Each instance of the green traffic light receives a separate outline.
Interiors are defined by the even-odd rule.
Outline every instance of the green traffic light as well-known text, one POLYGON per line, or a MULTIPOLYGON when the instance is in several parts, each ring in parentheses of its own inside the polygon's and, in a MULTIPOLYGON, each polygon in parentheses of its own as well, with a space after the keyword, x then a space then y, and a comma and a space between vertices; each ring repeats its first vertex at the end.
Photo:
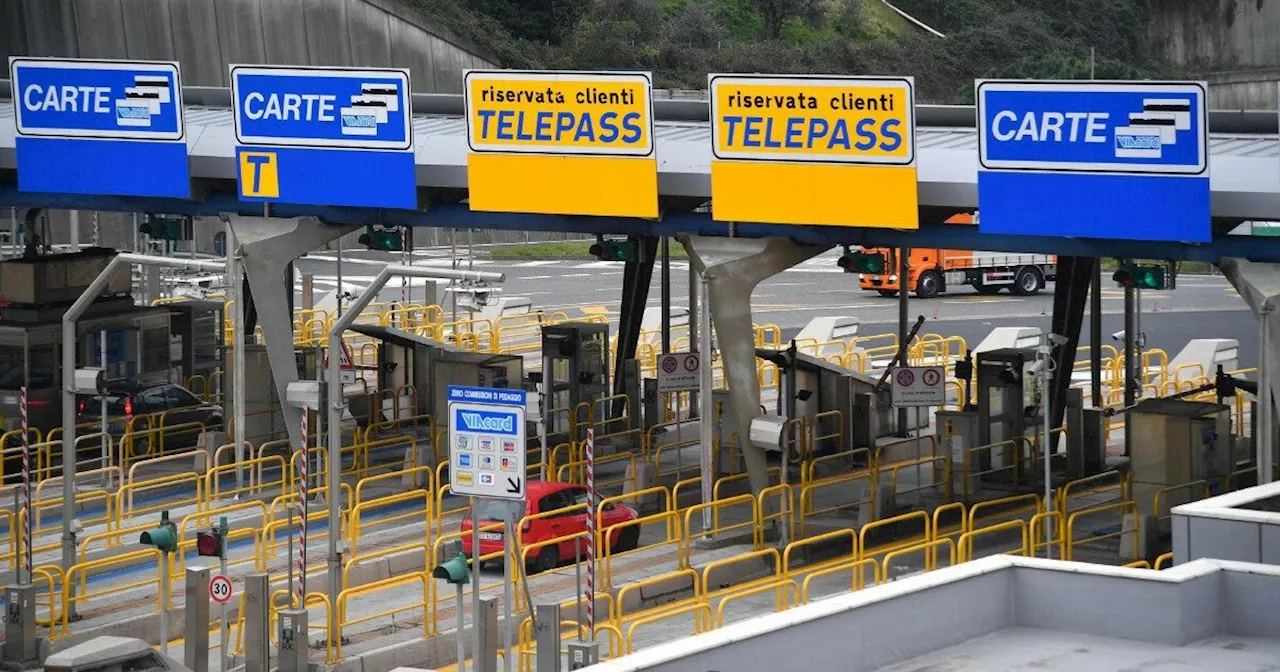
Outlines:
POLYGON ((884 256, 877 254, 864 254, 862 257, 862 263, 865 273, 878 274, 883 273, 885 269, 884 256))
POLYGON ((470 571, 468 562, 466 557, 460 554, 441 563, 434 568, 432 572, 432 577, 438 579, 443 579, 452 584, 468 584, 470 579, 470 571))

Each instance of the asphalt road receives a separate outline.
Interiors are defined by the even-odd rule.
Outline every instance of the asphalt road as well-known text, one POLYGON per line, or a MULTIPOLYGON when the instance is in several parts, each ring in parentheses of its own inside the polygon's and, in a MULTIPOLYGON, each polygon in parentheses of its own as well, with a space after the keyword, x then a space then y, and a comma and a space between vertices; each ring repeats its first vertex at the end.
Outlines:
MULTIPOLYGON (((836 264, 837 253, 832 251, 760 283, 753 295, 754 322, 778 324, 788 339, 816 316, 848 315, 859 318, 863 335, 896 330, 898 300, 859 289, 855 275, 842 273, 836 264)), ((1242 368, 1256 364, 1257 321, 1233 288, 1221 276, 1180 276, 1177 290, 1143 292, 1141 325, 1149 348, 1163 348, 1172 357, 1192 338, 1233 338, 1240 341, 1242 368)), ((596 314, 616 319, 622 284, 622 263, 579 259, 511 261, 475 260, 474 269, 506 272, 504 295, 529 297, 538 309, 585 315, 596 314)), ((926 317, 925 331, 963 336, 972 347, 997 326, 1049 327, 1052 309, 1052 285, 1035 297, 1017 297, 1004 293, 986 297, 965 286, 931 300, 910 299, 909 315, 926 317)), ((349 291, 361 291, 387 260, 399 260, 399 255, 362 251, 344 253, 343 286, 349 291)), ((319 253, 297 262, 298 273, 313 273, 317 294, 337 289, 335 255, 319 253)), ((1116 344, 1110 335, 1122 329, 1123 291, 1104 278, 1103 303, 1103 341, 1116 344)), ((688 263, 673 259, 671 290, 673 306, 688 306, 689 289, 688 263)), ((448 268, 453 265, 447 250, 419 249, 412 256, 412 263, 448 268)), ((400 281, 394 280, 380 293, 379 300, 398 301, 402 291, 400 281)), ((648 305, 660 306, 660 274, 656 268, 648 305)), ((413 294, 422 281, 415 281, 409 289, 410 301, 422 301, 413 294)), ((1087 318, 1081 344, 1089 343, 1087 318)))

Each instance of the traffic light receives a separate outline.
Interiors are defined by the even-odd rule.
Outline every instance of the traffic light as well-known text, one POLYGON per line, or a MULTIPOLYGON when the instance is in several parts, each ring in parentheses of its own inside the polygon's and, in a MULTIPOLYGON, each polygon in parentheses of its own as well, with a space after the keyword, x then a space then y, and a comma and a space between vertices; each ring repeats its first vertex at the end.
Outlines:
POLYGON ((398 252, 403 250, 401 231, 393 229, 384 229, 368 226, 365 233, 360 235, 358 242, 371 250, 391 252, 398 252))
POLYGON ((1159 265, 1124 264, 1113 274, 1113 280, 1124 287, 1129 288, 1160 290, 1165 288, 1165 279, 1164 268, 1159 265))
MULTIPOLYGON (((209 531, 201 532, 197 532, 197 552, 199 556, 225 558, 225 528, 213 527, 209 531)), ((222 522, 225 526, 225 517, 222 522)))
POLYGON ((462 552, 460 540, 455 543, 456 554, 449 559, 437 565, 432 571, 432 578, 445 580, 451 584, 468 584, 470 577, 470 568, 466 557, 462 552))
POLYGON ((634 256, 634 249, 630 242, 626 241, 610 240, 601 238, 588 249, 590 254, 603 261, 630 261, 634 256))
POLYGON ((847 252, 838 259, 838 264, 846 273, 881 274, 885 272, 887 265, 885 255, 877 253, 857 252, 847 252))
POLYGON ((162 215, 148 215, 146 219, 139 227, 139 233, 146 235, 156 240, 180 241, 192 239, 190 219, 182 216, 162 215))
POLYGON ((169 520, 168 511, 162 511, 160 524, 157 528, 142 532, 139 543, 143 545, 151 546, 165 553, 171 553, 176 551, 178 538, 176 525, 169 520))

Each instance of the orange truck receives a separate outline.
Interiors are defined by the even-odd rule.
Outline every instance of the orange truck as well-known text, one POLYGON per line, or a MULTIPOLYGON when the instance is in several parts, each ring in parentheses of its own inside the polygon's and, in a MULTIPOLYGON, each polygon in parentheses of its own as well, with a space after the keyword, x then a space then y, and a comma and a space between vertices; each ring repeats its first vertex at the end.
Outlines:
MULTIPOLYGON (((936 249, 929 248, 911 248, 909 262, 910 279, 908 284, 918 298, 931 298, 964 285, 972 286, 981 294, 995 294, 1007 287, 1013 294, 1023 296, 1036 294, 1046 286, 1046 282, 1056 279, 1056 256, 1052 255, 936 249)), ((859 273, 860 289, 879 292, 882 296, 896 296, 900 288, 898 274, 898 248, 863 248, 860 253, 884 256, 884 272, 880 274, 859 273)), ((949 224, 974 224, 972 215, 958 215, 945 222, 949 224)))

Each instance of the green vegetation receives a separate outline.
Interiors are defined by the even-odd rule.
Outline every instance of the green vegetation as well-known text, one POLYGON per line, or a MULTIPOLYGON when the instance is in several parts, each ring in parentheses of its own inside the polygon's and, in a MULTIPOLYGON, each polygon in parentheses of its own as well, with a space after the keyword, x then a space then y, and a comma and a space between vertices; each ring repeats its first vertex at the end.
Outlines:
POLYGON ((1101 78, 1152 78, 1171 74, 1149 51, 1147 36, 1149 0, 891 0, 896 6, 947 36, 941 39, 912 24, 880 0, 401 0, 455 31, 493 49, 505 66, 521 68, 577 69, 641 69, 654 71, 659 88, 703 89, 708 72, 835 73, 914 75, 921 102, 949 103, 972 101, 972 80, 980 77, 1101 78))
MULTIPOLYGON (((575 259, 592 260, 589 248, 595 240, 569 240, 489 247, 487 251, 490 258, 497 260, 563 259, 575 259)), ((687 258, 683 245, 673 243, 670 248, 671 258, 687 258)))

